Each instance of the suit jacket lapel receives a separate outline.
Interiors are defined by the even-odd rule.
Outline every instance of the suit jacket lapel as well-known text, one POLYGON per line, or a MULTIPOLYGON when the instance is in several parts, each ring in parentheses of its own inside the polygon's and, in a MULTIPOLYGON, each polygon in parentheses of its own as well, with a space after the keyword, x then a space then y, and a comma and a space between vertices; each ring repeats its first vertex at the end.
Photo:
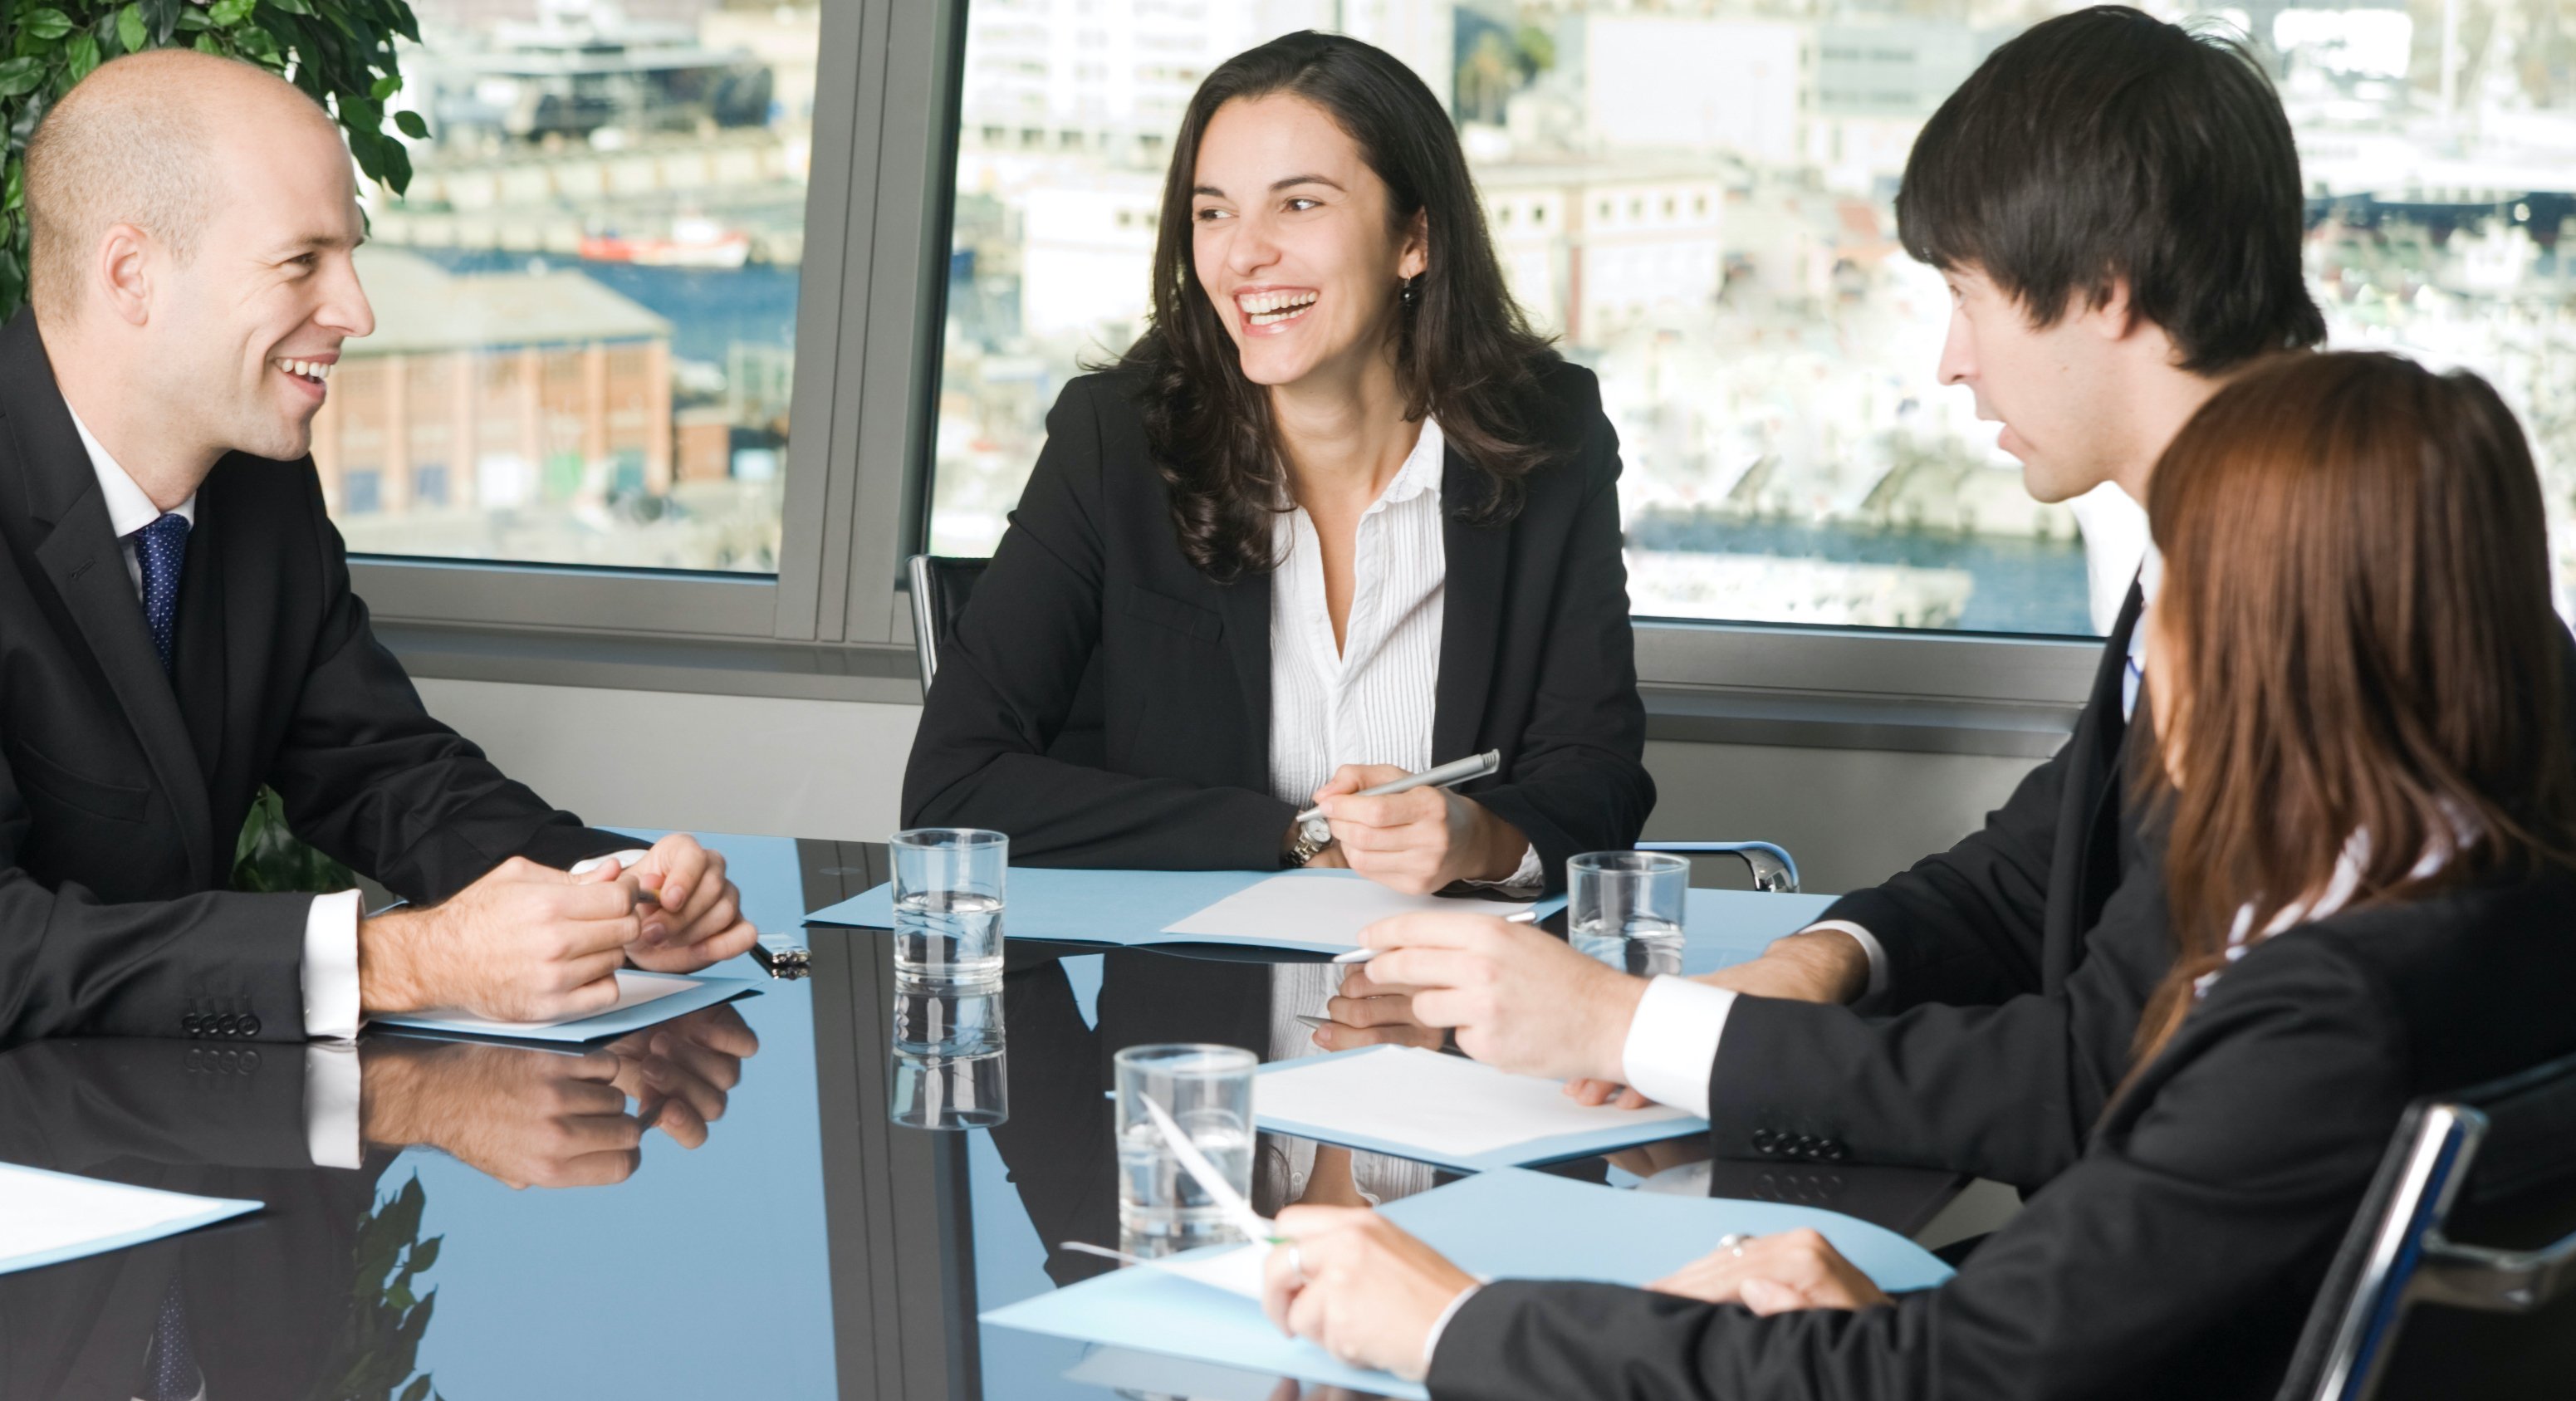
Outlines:
POLYGON ((1269 791, 1269 736, 1271 673, 1270 624, 1272 576, 1266 572, 1245 575, 1229 585, 1213 585, 1224 621, 1224 638, 1243 696, 1248 729, 1240 785, 1262 792, 1269 791))
MULTIPOLYGON (((2122 783, 2121 756, 2133 725, 2122 716, 2122 694, 2130 643, 2144 609, 2141 587, 2133 583, 2105 647, 2088 703, 2071 743, 2073 763, 2061 801, 2060 832, 2075 839, 2060 842, 2054 854, 2042 946, 2043 987, 2054 991, 2072 971, 2090 913, 2097 905, 2095 886, 2106 879, 2116 884, 2119 865, 2119 823, 2109 820, 2119 807, 2122 783)), ((2108 886, 2097 892, 2107 899, 2108 886)))
POLYGON ((99 665, 175 814, 192 868, 204 882, 214 879, 206 787, 168 675, 164 675, 88 457, 57 388, 31 314, 22 311, 0 335, 0 405, 27 486, 31 518, 48 527, 35 552, 99 665))
POLYGON ((1510 527, 1472 525, 1464 518, 1483 504, 1490 483, 1451 446, 1445 456, 1442 499, 1445 570, 1442 634, 1433 731, 1432 762, 1441 764, 1474 753, 1489 691, 1503 611, 1510 527))

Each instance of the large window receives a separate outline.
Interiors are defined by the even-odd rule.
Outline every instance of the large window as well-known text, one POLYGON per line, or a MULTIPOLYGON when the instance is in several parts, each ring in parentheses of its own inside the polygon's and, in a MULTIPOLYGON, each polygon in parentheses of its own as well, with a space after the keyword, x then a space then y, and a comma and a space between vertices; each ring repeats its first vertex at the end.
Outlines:
MULTIPOLYGON (((1043 440, 1043 415, 1067 377, 1138 334, 1168 140, 1198 79, 1228 55, 1290 28, 1338 28, 1391 50, 1422 74, 1458 122, 1515 295, 1573 359, 1597 370, 1627 461, 1622 493, 1632 593, 1641 616, 2085 635, 2106 623, 2144 541, 2140 513, 2112 488, 2067 507, 2034 504, 1965 393, 1933 377, 1948 304, 1939 279, 1896 248, 1891 201, 1909 144, 1932 109, 1995 45, 2059 5, 1932 4, 1377 0, 972 0, 959 93, 952 255, 936 420, 930 546, 944 554, 989 552, 1043 440)), ((2249 4, 2214 19, 2250 33, 2275 72, 2301 142, 2310 189, 2310 269, 2337 345, 2386 345, 2489 374, 2523 413, 2545 466, 2554 514, 2576 499, 2576 416, 2565 401, 2576 378, 2576 275, 2557 256, 2576 190, 2576 28, 2550 0, 2461 5, 2350 0, 2334 9, 2249 4)))
POLYGON ((333 513, 354 553, 774 573, 780 566, 788 414, 821 15, 817 6, 659 0, 416 0, 424 44, 404 49, 405 88, 392 105, 419 112, 430 135, 410 147, 415 173, 405 198, 370 190, 371 236, 358 261, 378 322, 375 335, 348 343, 316 430, 315 456, 333 513))

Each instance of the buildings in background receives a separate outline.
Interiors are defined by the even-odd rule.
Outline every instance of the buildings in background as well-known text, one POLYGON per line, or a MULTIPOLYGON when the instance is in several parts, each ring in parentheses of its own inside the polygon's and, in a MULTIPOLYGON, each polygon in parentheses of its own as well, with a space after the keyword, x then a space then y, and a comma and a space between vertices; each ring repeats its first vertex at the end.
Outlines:
POLYGON ((415 172, 406 192, 370 191, 370 243, 359 258, 379 329, 351 343, 316 429, 315 454, 334 513, 354 549, 385 553, 684 568, 772 570, 778 549, 797 281, 819 48, 820 9, 811 4, 745 6, 680 0, 419 0, 424 44, 403 49, 405 88, 389 105, 421 114, 432 135, 410 147, 415 172))
MULTIPOLYGON (((2074 512, 2031 502, 1965 393, 1934 383, 1949 301, 1939 279, 1897 248, 1891 200, 1907 154, 1929 113, 1996 45, 2072 0, 1394 0, 1370 4, 1109 0, 977 0, 971 7, 935 495, 934 542, 945 553, 988 549, 1043 438, 1043 415, 1066 376, 1138 335, 1167 140, 1196 74, 1268 33, 1336 22, 1410 36, 1401 54, 1451 106, 1514 294, 1568 354, 1598 371, 1627 463, 1621 494, 1633 537, 1632 583, 1641 611, 1918 625, 2086 627, 2085 569, 2074 512), (1817 567, 1703 561, 1736 548, 1821 550, 1817 567), (2027 583, 1957 561, 2000 550, 2031 562, 2027 583), (1446 62, 1423 45, 1446 34, 1446 62)), ((2533 432, 2560 522, 2576 500, 2576 278, 2558 254, 2576 203, 2576 24, 2547 0, 2469 6, 2432 0, 2258 1, 2217 6, 2205 20, 2249 34, 2289 106, 2310 187, 2309 266, 2338 344, 2391 346, 2485 371, 2511 396, 2533 432)), ((2104 532, 2135 546, 2134 520, 2104 532)))

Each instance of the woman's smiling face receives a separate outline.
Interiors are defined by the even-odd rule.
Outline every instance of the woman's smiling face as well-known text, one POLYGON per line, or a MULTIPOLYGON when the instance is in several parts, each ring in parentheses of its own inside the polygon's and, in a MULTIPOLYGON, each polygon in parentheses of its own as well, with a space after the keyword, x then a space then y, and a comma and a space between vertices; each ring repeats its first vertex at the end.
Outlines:
POLYGON ((1348 135, 1318 106, 1300 97, 1276 95, 1226 102, 1210 119, 1199 143, 1191 197, 1195 274, 1238 347, 1243 374, 1254 383, 1275 387, 1294 384, 1316 374, 1353 374, 1388 343, 1400 313, 1401 284, 1424 271, 1428 253, 1419 215, 1400 231, 1390 223, 1388 190, 1348 135))

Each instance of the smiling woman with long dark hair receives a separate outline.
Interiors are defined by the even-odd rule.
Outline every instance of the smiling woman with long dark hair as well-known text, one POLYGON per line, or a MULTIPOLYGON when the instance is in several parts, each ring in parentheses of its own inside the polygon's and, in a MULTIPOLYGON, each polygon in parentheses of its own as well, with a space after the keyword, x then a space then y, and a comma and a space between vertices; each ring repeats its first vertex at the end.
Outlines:
POLYGON ((1049 418, 1049 439, 1003 540, 942 656, 905 779, 905 820, 1003 829, 1024 863, 1147 868, 1349 867, 1400 890, 1429 891, 1463 881, 1530 890, 1560 884, 1567 855, 1632 844, 1651 805, 1620 550, 1616 444, 1590 373, 1562 362, 1528 327, 1505 287, 1454 128, 1421 80, 1387 53, 1348 38, 1300 32, 1237 55, 1206 78, 1175 140, 1152 267, 1152 328, 1113 368, 1068 383, 1049 418), (1485 750, 1501 751, 1501 773, 1463 788, 1363 799, 1356 789, 1485 750), (1330 829, 1294 821, 1310 801, 1326 807, 1330 829))

